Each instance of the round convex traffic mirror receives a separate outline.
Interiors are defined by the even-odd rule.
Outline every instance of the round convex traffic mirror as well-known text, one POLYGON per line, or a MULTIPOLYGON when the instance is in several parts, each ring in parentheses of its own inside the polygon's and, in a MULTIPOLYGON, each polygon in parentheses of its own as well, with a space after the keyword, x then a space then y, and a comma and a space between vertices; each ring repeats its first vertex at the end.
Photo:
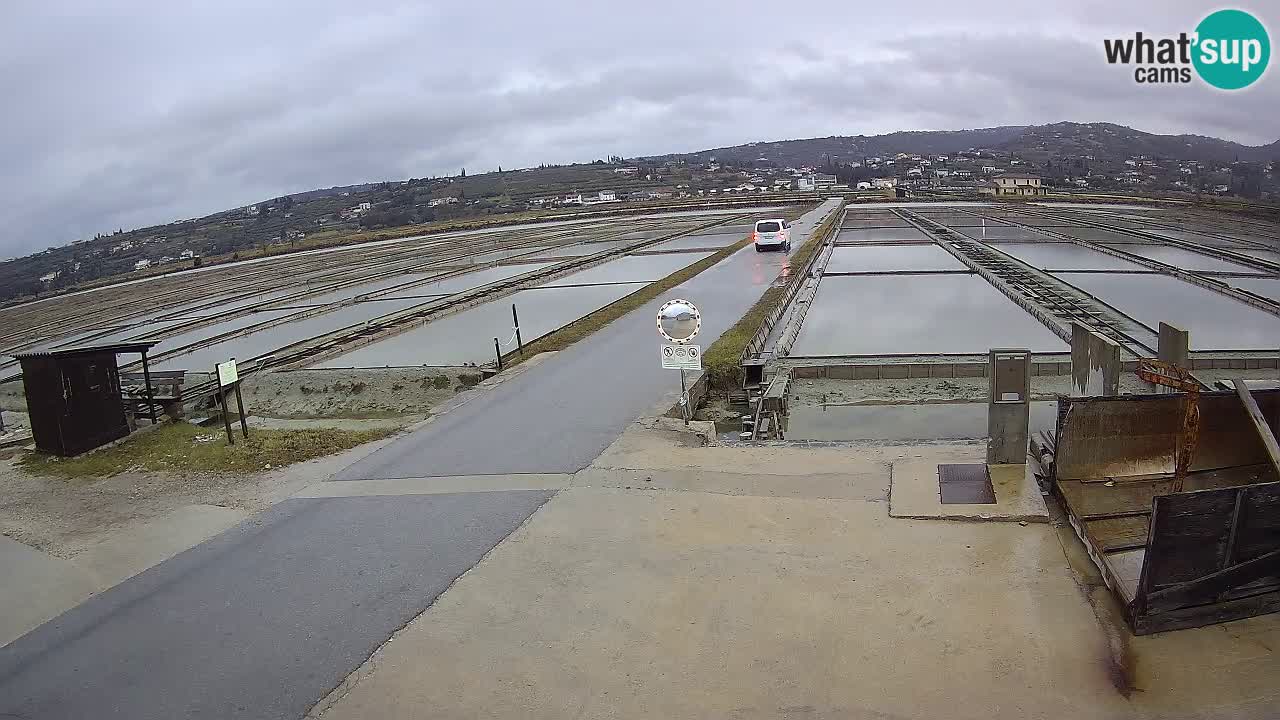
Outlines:
POLYGON ((665 303, 660 310, 658 316, 658 325, 660 333, 671 342, 685 342, 697 335, 700 329, 700 314, 696 307, 688 301, 677 299, 665 303))

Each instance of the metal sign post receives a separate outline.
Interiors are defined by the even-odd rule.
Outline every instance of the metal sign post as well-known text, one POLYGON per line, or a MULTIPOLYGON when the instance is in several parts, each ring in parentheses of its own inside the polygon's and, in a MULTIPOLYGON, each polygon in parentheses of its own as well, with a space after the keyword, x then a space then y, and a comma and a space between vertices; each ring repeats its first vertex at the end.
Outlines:
POLYGON ((523 345, 516 305, 513 302, 512 309, 514 332, 515 338, 519 355, 523 358, 523 345))
POLYGON ((686 427, 690 421, 690 415, 689 400, 687 391, 685 373, 684 369, 680 369, 680 381, 681 393, 679 403, 681 407, 682 418, 686 427))
POLYGON ((657 328, 660 335, 673 344, 664 344, 661 348, 661 364, 664 369, 676 369, 680 371, 680 381, 681 393, 679 402, 684 422, 687 426, 693 414, 686 383, 685 370, 701 370, 701 347, 689 343, 700 331, 700 314, 696 306, 686 300, 676 299, 664 303, 657 315, 657 328))

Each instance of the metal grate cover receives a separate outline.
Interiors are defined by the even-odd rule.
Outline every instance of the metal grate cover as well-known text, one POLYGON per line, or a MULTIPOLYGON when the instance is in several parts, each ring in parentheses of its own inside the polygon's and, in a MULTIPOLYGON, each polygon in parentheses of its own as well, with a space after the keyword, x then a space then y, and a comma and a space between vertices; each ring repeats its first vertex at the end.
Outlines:
POLYGON ((938 468, 939 490, 942 504, 994 504, 996 500, 987 465, 983 464, 940 464, 938 468))

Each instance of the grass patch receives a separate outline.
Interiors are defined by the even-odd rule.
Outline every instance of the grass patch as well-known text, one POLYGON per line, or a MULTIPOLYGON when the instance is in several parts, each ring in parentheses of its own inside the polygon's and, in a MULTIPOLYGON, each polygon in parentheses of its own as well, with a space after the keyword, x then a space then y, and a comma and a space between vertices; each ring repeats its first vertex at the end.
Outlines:
MULTIPOLYGON (((742 318, 716 340, 703 354, 703 366, 710 389, 724 392, 742 385, 741 357, 744 350, 760 328, 768 315, 781 303, 786 291, 786 286, 768 288, 742 318)), ((803 282, 805 276, 799 272, 822 247, 821 238, 825 238, 837 221, 840 213, 836 212, 817 227, 806 242, 798 248, 790 260, 790 266, 794 272, 789 283, 803 282)))
POLYGON ((387 436, 393 431, 389 429, 351 431, 335 429, 252 429, 248 440, 239 435, 239 427, 232 426, 237 434, 235 446, 227 445, 225 431, 220 427, 205 428, 182 422, 173 422, 134 437, 119 445, 73 459, 67 459, 40 453, 27 453, 18 463, 25 471, 36 475, 86 479, 109 477, 128 470, 137 470, 183 474, 200 473, 253 473, 335 453, 387 436))
POLYGON ((770 287, 765 291, 757 302, 728 330, 719 337, 703 354, 703 365, 710 387, 715 390, 725 390, 741 384, 741 370, 740 361, 743 350, 759 329, 767 316, 779 303, 785 291, 785 287, 770 287))

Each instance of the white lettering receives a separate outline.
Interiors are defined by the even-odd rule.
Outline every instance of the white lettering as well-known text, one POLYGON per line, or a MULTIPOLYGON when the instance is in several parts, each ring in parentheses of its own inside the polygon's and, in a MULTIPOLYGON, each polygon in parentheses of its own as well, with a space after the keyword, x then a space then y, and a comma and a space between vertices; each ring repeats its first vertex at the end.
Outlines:
POLYGON ((1210 38, 1200 40, 1199 46, 1201 50, 1202 63, 1210 64, 1216 64, 1218 60, 1217 41, 1210 38))
POLYGON ((1251 65, 1255 65, 1261 60, 1262 54, 1262 49, 1260 41, 1256 39, 1249 39, 1244 41, 1244 49, 1242 63, 1242 70, 1247 73, 1251 65))
POLYGON ((1224 65, 1237 64, 1240 58, 1239 39, 1231 39, 1229 40, 1219 40, 1220 50, 1220 60, 1224 65))

